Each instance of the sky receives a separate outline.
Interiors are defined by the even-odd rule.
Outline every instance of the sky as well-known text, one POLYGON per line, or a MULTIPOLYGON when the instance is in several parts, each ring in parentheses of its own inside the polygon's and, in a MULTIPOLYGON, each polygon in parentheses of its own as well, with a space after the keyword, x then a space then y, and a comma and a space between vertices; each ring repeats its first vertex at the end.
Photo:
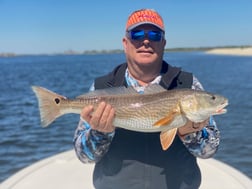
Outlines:
POLYGON ((88 50, 104 50, 123 49, 122 42, 122 38, 125 33, 125 24, 130 13, 138 9, 145 8, 149 8, 154 9, 160 13, 165 23, 166 35, 167 44, 165 48, 203 47, 252 45, 252 0, 210 0, 206 1, 202 0, 99 0, 0 0, 0 53, 5 53, 10 52, 18 54, 60 53, 70 50, 81 52, 88 50))

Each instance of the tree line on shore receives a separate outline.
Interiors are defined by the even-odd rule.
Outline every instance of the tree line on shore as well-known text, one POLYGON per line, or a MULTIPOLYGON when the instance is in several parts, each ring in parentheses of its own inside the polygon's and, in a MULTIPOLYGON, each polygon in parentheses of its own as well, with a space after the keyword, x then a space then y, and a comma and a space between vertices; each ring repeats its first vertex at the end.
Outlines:
MULTIPOLYGON (((80 54, 86 55, 105 54, 114 54, 121 53, 125 52, 121 49, 114 49, 112 50, 86 50, 82 52, 71 50, 64 51, 63 53, 41 54, 35 54, 38 55, 82 55, 80 54)), ((169 48, 165 49, 165 52, 180 52, 197 51, 207 51, 212 49, 221 48, 245 48, 252 47, 252 46, 248 45, 243 45, 245 46, 225 46, 207 47, 192 47, 174 48, 169 48)), ((33 54, 18 54, 10 52, 6 52, 8 53, 0 53, 0 57, 9 57, 20 56, 31 55, 35 55, 33 54)))

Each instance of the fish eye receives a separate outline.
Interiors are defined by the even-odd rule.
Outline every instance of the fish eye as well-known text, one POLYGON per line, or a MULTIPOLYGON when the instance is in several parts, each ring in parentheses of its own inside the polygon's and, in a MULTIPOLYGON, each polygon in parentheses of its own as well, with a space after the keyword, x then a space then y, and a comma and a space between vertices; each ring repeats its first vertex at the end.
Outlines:
POLYGON ((215 100, 216 98, 213 94, 211 97, 212 100, 215 100))

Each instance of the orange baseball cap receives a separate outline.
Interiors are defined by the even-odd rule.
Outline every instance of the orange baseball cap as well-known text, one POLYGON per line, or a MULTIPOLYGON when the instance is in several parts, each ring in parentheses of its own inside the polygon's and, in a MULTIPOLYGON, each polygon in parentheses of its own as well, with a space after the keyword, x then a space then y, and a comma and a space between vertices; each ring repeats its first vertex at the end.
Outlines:
POLYGON ((163 31, 165 31, 163 20, 162 18, 155 10, 151 9, 140 9, 142 10, 138 10, 132 13, 128 18, 126 26, 126 31, 129 31, 140 25, 145 24, 151 24, 157 27, 163 31))

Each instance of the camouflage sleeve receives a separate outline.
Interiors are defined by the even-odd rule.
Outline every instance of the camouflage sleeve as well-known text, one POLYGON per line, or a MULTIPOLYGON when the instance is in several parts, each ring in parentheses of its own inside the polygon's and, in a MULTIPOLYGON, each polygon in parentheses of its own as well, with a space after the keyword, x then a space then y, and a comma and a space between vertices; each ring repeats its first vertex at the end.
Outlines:
MULTIPOLYGON (((74 137, 73 141, 75 150, 77 156, 83 163, 87 163, 98 162, 104 155, 108 151, 109 147, 114 135, 114 132, 110 133, 104 133, 91 129, 90 125, 84 120, 80 119, 79 123, 75 131, 74 137)), ((94 91, 94 84, 92 84, 91 88, 90 86, 90 91, 94 91)))
MULTIPOLYGON (((220 133, 214 120, 212 116, 211 115, 208 125, 207 125, 200 131, 186 135, 183 140, 183 143, 194 156, 205 159, 208 158, 212 157, 216 152, 218 148, 220 140, 220 133)), ((192 89, 199 90, 204 90, 201 84, 196 77, 193 77, 193 82, 192 89)))
POLYGON ((75 151, 77 155, 78 158, 84 163, 98 162, 108 150, 110 144, 113 138, 114 134, 114 132, 110 133, 104 133, 91 129, 89 124, 83 120, 81 119, 76 129, 73 142, 74 142, 75 151))

